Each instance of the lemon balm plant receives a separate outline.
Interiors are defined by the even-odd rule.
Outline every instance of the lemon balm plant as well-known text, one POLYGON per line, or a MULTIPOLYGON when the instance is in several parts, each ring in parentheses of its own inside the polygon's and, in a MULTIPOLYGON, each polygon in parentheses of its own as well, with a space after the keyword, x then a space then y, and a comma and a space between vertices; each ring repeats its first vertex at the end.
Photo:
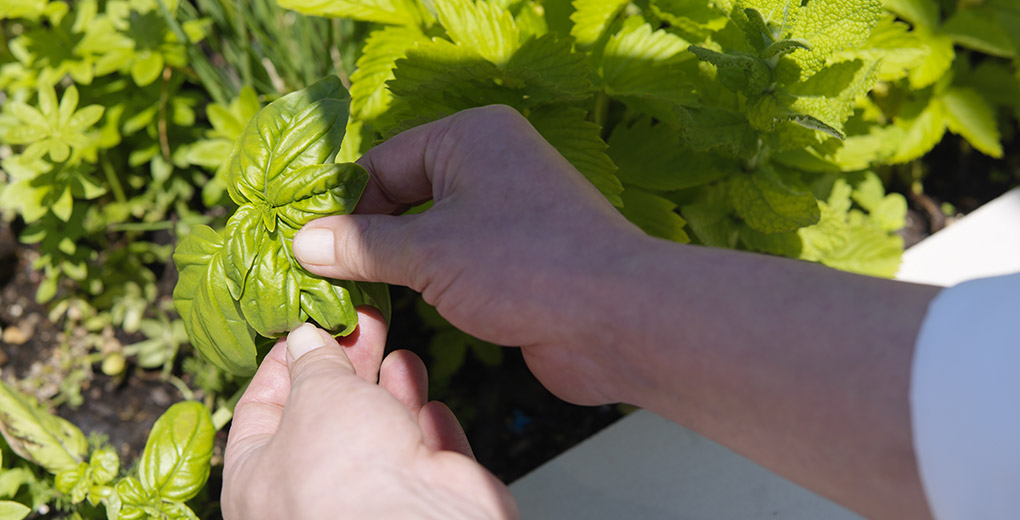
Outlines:
POLYGON ((376 138, 474 106, 501 102, 515 107, 623 213, 648 232, 672 240, 767 252, 815 261, 846 270, 891 277, 897 269, 903 242, 893 233, 903 225, 906 203, 900 195, 886 195, 878 174, 889 166, 924 155, 947 126, 990 155, 999 154, 997 126, 982 98, 957 89, 936 119, 916 120, 911 109, 888 101, 890 88, 927 88, 949 68, 926 26, 898 21, 885 7, 902 14, 932 2, 861 0, 707 0, 703 2, 600 0, 553 1, 519 0, 395 0, 364 2, 279 0, 280 5, 310 14, 371 22, 373 27, 351 79, 352 111, 351 132, 362 137, 362 150, 376 138))

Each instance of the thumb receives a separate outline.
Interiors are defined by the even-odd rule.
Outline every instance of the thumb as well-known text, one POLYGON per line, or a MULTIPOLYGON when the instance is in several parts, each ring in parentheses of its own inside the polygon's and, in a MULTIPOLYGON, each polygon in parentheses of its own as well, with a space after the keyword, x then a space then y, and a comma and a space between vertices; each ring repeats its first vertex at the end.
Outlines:
POLYGON ((415 275, 411 260, 415 257, 412 250, 413 226, 408 226, 417 216, 396 216, 373 214, 359 214, 326 217, 310 222, 301 229, 293 240, 293 251, 300 264, 313 274, 337 279, 378 282, 412 286, 415 275))
POLYGON ((344 351, 329 334, 306 322, 290 332, 287 337, 287 356, 290 379, 291 392, 304 391, 317 392, 325 384, 335 384, 345 380, 349 380, 349 376, 355 376, 355 368, 344 351))

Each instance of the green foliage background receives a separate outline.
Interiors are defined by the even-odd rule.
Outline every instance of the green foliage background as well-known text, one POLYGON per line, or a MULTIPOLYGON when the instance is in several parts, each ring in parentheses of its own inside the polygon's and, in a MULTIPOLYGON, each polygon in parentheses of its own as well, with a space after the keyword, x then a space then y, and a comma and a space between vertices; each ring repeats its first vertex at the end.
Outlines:
MULTIPOLYGON (((180 383, 183 369, 221 428, 227 421, 240 384, 192 355, 185 329, 171 306, 166 276, 174 244, 199 224, 220 228, 234 208, 227 193, 228 156, 248 121, 264 104, 326 76, 339 76, 352 95, 347 135, 336 162, 352 161, 375 143, 399 131, 470 107, 502 102, 517 109, 628 218, 649 233, 669 240, 784 255, 861 273, 892 277, 899 265, 906 201, 887 190, 888 183, 905 172, 915 191, 923 188, 923 158, 950 131, 990 158, 1004 157, 1003 136, 1014 136, 1020 111, 1020 7, 1010 0, 725 0, 278 0, 0 0, 0 100, 0 213, 38 253, 33 267, 43 276, 35 298, 50 305, 54 320, 99 335, 122 331, 140 340, 86 359, 111 374, 123 372, 125 360, 180 383)), ((5 447, 6 460, 0 468, 0 497, 32 506, 51 504, 88 518, 105 514, 87 505, 88 487, 59 484, 5 447)), ((500 363, 500 350, 459 333, 424 305, 420 318, 434 334, 438 388, 472 355, 488 365, 500 363)), ((0 519, 18 517, 19 507, 0 501, 0 519)), ((82 402, 72 384, 54 400, 82 402)))

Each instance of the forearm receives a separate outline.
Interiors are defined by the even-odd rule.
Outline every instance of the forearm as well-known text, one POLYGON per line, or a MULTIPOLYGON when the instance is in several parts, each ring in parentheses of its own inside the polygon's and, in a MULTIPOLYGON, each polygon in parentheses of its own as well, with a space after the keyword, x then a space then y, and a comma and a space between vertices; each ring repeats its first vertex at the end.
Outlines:
POLYGON ((627 258, 614 281, 627 305, 621 318, 628 340, 621 356, 632 372, 641 375, 624 390, 624 399, 663 415, 716 440, 783 475, 873 518, 926 518, 928 514, 914 459, 908 400, 911 362, 916 336, 926 310, 937 289, 841 273, 815 264, 648 240, 627 258))

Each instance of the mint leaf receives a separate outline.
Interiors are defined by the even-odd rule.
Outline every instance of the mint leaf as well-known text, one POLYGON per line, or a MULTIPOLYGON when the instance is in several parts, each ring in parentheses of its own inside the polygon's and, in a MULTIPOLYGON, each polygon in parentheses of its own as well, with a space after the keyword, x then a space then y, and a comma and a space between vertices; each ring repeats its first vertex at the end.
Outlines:
POLYGON ((939 21, 938 3, 927 0, 883 0, 885 8, 901 17, 915 26, 919 26, 927 28, 934 28, 938 25, 939 21))
POLYGON ((688 108, 677 110, 676 115, 680 123, 680 132, 684 142, 694 150, 701 151, 720 149, 728 152, 739 158, 746 159, 757 154, 759 143, 759 135, 749 124, 743 113, 705 106, 697 108, 688 108))
MULTIPOLYGON (((918 70, 928 57, 930 51, 928 46, 915 32, 909 31, 907 24, 895 20, 891 14, 883 17, 873 30, 868 40, 859 46, 841 50, 833 55, 834 60, 848 60, 860 59, 868 63, 874 62, 878 63, 878 80, 891 82, 904 78, 918 70)), ((925 86, 935 79, 918 78, 919 87, 925 86)))
POLYGON ((792 36, 806 40, 811 49, 792 53, 780 66, 789 70, 783 77, 794 77, 794 70, 800 79, 805 79, 821 69, 832 54, 843 49, 856 46, 866 41, 872 29, 882 16, 882 4, 880 0, 809 0, 793 25, 792 36))
POLYGON ((623 202, 623 213, 625 217, 651 236, 682 243, 689 243, 690 239, 684 229, 686 223, 676 211, 676 204, 669 200, 644 190, 628 186, 621 195, 623 202))
POLYGON ((653 125, 651 118, 644 117, 629 125, 621 123, 616 126, 608 141, 608 154, 618 168, 616 175, 623 183, 654 191, 670 191, 703 185, 722 178, 727 173, 716 164, 717 158, 705 153, 697 153, 683 146, 680 135, 666 125, 653 125))
POLYGON ((809 191, 793 187, 783 181, 771 167, 763 166, 748 175, 734 175, 730 181, 730 194, 733 206, 737 212, 751 228, 764 233, 776 233, 793 230, 818 223, 820 215, 817 201, 809 191))
POLYGON ((921 157, 933 148, 942 138, 946 130, 945 105, 930 95, 907 104, 894 119, 894 125, 902 130, 902 137, 896 154, 888 160, 892 164, 905 163, 921 157))
POLYGON ((739 226, 732 214, 733 209, 730 203, 729 191, 726 184, 719 184, 703 190, 695 201, 682 207, 681 214, 686 219, 688 226, 701 244, 713 247, 734 248, 736 245, 739 234, 739 226))
POLYGON ((945 22, 941 29, 942 33, 952 38, 956 43, 989 55, 1007 58, 1016 58, 1020 49, 1020 34, 1015 34, 1020 28, 1020 12, 1015 4, 991 0, 975 7, 962 6, 945 22))
POLYGON ((951 132, 961 135, 977 149, 983 153, 992 157, 999 158, 1003 157, 1003 149, 994 111, 980 95, 972 89, 963 87, 952 87, 938 98, 944 106, 947 126, 951 132))

